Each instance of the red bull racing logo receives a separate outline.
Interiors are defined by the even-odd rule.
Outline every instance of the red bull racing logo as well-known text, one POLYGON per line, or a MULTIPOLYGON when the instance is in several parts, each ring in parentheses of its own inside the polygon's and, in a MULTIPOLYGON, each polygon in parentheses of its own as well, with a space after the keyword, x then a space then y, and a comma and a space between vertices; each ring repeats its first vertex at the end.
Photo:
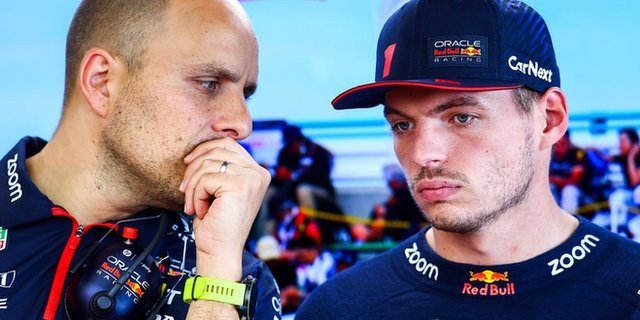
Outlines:
POLYGON ((430 68, 441 67, 484 67, 488 66, 487 54, 488 46, 488 38, 481 36, 447 36, 439 37, 429 38, 428 64, 430 68))
POLYGON ((509 282, 508 276, 508 272, 501 273, 488 270, 484 271, 478 273, 474 273, 470 271, 470 276, 471 276, 469 281, 481 281, 487 283, 491 283, 501 281, 509 282))
POLYGON ((127 280, 125 284, 126 284, 126 286, 140 298, 144 295, 145 291, 143 289, 141 285, 136 282, 131 280, 127 280))
POLYGON ((461 55, 465 55, 473 57, 474 56, 481 55, 481 50, 471 46, 470 46, 466 48, 462 48, 460 53, 461 55))
POLYGON ((470 277, 469 282, 464 283, 461 294, 487 296, 502 296, 515 294, 515 284, 511 282, 508 277, 508 272, 506 271, 502 273, 489 270, 483 270, 485 271, 475 273, 470 271, 470 277))

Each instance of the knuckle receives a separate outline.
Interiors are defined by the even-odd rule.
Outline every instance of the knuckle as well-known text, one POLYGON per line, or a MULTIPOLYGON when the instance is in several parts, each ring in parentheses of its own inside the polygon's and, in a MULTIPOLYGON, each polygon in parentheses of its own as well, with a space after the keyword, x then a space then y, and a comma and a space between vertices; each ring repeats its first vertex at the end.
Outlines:
POLYGON ((207 159, 203 159, 201 163, 201 167, 209 167, 214 165, 215 161, 209 158, 205 158, 207 159))
POLYGON ((270 171, 265 168, 261 166, 258 166, 258 170, 260 175, 262 179, 262 180, 266 181, 270 181, 271 179, 271 175, 270 171))

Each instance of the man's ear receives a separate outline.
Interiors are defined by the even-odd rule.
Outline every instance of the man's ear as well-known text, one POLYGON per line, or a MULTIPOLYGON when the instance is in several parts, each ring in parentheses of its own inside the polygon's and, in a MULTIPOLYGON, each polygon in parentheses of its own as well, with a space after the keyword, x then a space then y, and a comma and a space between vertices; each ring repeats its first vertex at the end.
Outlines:
POLYGON ((111 54, 105 50, 100 48, 91 48, 85 55, 80 65, 79 83, 83 94, 89 106, 95 113, 104 118, 108 115, 110 106, 109 100, 113 95, 115 89, 114 85, 118 78, 118 74, 122 69, 122 63, 111 54))
POLYGON ((544 93, 539 102, 545 117, 545 126, 541 137, 540 146, 541 150, 550 147, 562 137, 568 128, 568 109, 564 93, 559 87, 552 87, 544 93))

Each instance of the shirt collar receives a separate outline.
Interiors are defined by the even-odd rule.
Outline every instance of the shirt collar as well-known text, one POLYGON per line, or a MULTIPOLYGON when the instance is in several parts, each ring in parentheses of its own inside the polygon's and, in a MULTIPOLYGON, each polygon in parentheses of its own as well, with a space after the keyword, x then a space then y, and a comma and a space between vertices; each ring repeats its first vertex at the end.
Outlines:
POLYGON ((523 262, 501 265, 474 265, 451 262, 437 255, 427 242, 425 236, 426 229, 413 236, 401 245, 400 257, 396 261, 400 263, 399 267, 403 269, 412 283, 419 282, 430 287, 435 287, 453 294, 472 295, 489 295, 493 292, 497 295, 523 294, 535 291, 573 276, 586 270, 612 252, 610 248, 617 243, 608 231, 587 221, 581 217, 577 217, 580 223, 578 227, 568 239, 557 247, 523 262))
POLYGON ((18 142, 0 161, 0 180, 0 208, 2 208, 0 215, 0 226, 6 228, 47 218, 52 215, 51 209, 53 205, 51 201, 38 189, 29 176, 27 172, 26 159, 36 154, 42 150, 46 144, 45 140, 35 137, 25 137, 18 142))

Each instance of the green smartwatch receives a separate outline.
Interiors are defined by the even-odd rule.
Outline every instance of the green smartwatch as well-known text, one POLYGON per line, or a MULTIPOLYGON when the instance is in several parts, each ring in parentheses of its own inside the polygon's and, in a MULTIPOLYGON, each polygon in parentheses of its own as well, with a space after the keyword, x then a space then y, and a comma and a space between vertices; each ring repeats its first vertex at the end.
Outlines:
POLYGON ((197 275, 186 280, 183 293, 183 299, 187 304, 194 300, 206 300, 219 302, 234 305, 238 311, 241 320, 250 320, 252 315, 250 311, 250 307, 252 302, 252 290, 256 279, 250 275, 245 278, 240 282, 236 282, 222 279, 204 277, 197 275))

